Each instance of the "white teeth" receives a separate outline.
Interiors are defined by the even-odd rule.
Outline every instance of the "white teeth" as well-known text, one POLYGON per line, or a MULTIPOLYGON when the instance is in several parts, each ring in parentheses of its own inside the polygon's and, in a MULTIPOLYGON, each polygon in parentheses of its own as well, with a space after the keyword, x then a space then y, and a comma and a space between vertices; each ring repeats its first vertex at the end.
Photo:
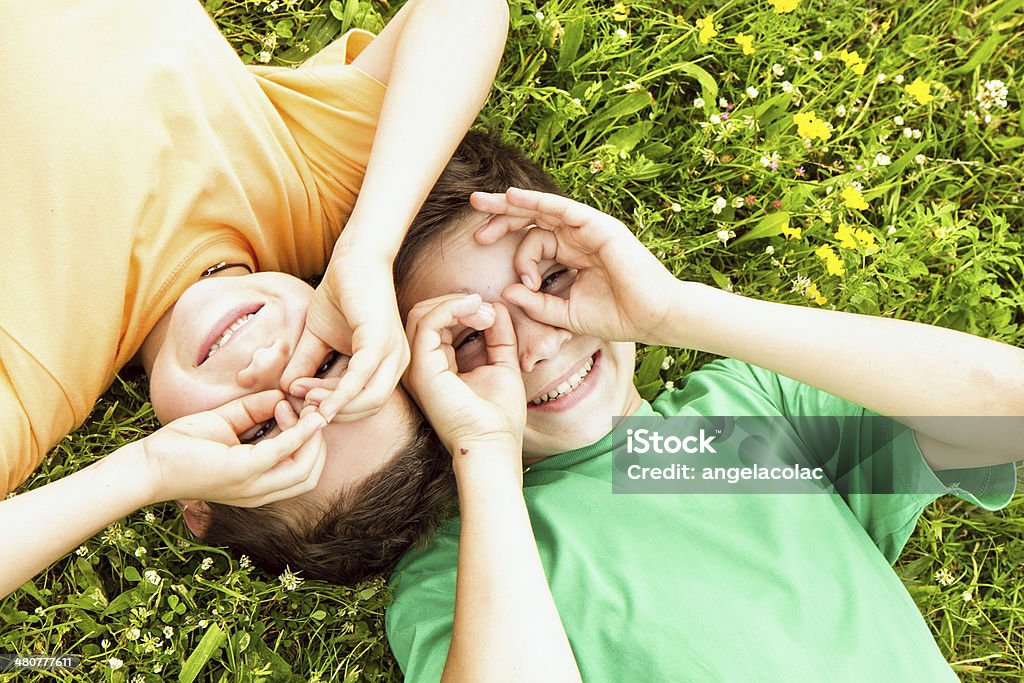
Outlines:
POLYGON ((206 358, 208 359, 225 343, 229 340, 232 335, 240 328, 252 319, 256 313, 251 313, 243 316, 230 325, 214 343, 211 347, 206 358))
POLYGON ((592 358, 587 360, 577 373, 570 377, 547 394, 529 402, 533 405, 539 405, 551 400, 561 397, 569 393, 582 383, 583 379, 588 375, 593 366, 592 358))

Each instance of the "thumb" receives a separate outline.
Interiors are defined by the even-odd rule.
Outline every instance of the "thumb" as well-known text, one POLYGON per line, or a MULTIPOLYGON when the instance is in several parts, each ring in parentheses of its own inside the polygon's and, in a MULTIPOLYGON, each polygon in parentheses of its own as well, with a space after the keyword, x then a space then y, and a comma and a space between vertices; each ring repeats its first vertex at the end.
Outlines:
POLYGON ((270 390, 244 396, 217 408, 211 411, 226 421, 236 436, 241 434, 274 416, 277 404, 285 398, 279 390, 270 390))
POLYGON ((290 359, 282 372, 280 386, 286 392, 294 395, 298 395, 297 389, 293 389, 292 385, 297 379, 313 377, 326 356, 332 351, 331 346, 318 336, 307 326, 303 331, 290 359))
POLYGON ((508 286, 502 292, 502 298, 508 302, 522 309, 532 319, 552 326, 574 331, 570 324, 569 313, 569 301, 554 295, 532 291, 524 285, 516 283, 508 286))

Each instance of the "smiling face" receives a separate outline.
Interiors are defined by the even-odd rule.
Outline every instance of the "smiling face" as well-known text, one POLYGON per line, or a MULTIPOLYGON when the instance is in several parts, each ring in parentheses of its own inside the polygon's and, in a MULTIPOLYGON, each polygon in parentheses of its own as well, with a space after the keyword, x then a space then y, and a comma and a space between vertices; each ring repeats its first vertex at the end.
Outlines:
MULTIPOLYGON (((501 301, 508 307, 518 340, 520 367, 528 401, 527 422, 524 437, 524 458, 527 462, 594 443, 611 430, 613 416, 630 415, 641 402, 632 381, 636 349, 632 343, 612 342, 580 335, 533 320, 523 310, 503 299, 500 292, 509 285, 520 281, 512 257, 526 232, 511 233, 491 246, 480 246, 472 236, 488 217, 475 211, 444 235, 448 236, 423 248, 400 290, 400 302, 404 312, 419 301, 454 292, 479 293, 485 302, 501 301)), ((452 335, 460 371, 467 371, 485 362, 485 351, 480 334, 470 328, 455 328, 452 335)), ((567 296, 575 273, 552 260, 539 263, 544 292, 567 296)))
MULTIPOLYGON (((158 419, 165 423, 183 416, 215 408, 246 395, 280 387, 281 375, 301 335, 314 288, 301 280, 283 273, 264 272, 246 275, 204 278, 187 289, 144 342, 141 357, 150 379, 151 401, 158 419)), ((398 388, 376 415, 353 422, 334 422, 323 430, 329 455, 317 487, 301 497, 304 502, 325 507, 342 488, 353 485, 383 466, 412 432, 410 416, 415 409, 403 390, 398 388)), ((322 378, 338 377, 347 366, 348 357, 332 352, 316 374, 322 378)), ((275 435, 279 431, 272 420, 240 436, 246 442, 275 435)), ((289 399, 296 413, 302 410, 302 401, 293 397, 289 399)))

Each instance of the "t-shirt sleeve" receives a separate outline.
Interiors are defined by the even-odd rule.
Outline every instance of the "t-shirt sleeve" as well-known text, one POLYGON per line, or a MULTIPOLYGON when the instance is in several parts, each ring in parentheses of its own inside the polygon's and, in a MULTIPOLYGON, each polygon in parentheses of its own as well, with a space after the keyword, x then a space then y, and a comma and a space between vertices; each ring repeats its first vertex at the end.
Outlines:
POLYGON ((911 428, 834 395, 758 367, 732 360, 714 361, 686 379, 684 393, 732 392, 736 397, 734 403, 744 415, 781 416, 789 423, 806 465, 821 467, 833 488, 891 563, 897 558, 925 506, 947 492, 988 510, 1000 509, 1011 500, 1017 482, 1014 464, 933 472, 925 460, 911 428))
POLYGON ((453 520, 437 531, 427 546, 409 551, 398 564, 390 580, 396 598, 386 611, 386 626, 389 643, 408 683, 433 683, 440 680, 448 653, 453 626, 456 573, 458 550, 458 524, 453 520))
POLYGON ((352 61, 373 41, 374 34, 354 28, 297 68, 249 66, 251 72, 280 115, 312 172, 325 214, 328 246, 333 245, 350 214, 362 182, 376 129, 386 86, 353 65, 352 61))

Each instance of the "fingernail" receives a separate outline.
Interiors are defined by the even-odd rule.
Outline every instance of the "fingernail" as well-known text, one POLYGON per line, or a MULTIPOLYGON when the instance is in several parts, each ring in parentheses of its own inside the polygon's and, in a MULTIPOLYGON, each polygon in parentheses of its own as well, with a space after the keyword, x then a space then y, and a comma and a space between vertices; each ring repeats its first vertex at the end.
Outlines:
POLYGON ((289 394, 298 398, 304 398, 308 391, 308 387, 299 381, 295 381, 289 388, 289 394))
POLYGON ((480 314, 487 318, 494 318, 496 314, 495 308, 492 303, 487 302, 483 302, 480 306, 479 311, 480 314))
POLYGON ((532 280, 529 275, 525 274, 521 274, 521 280, 526 287, 532 290, 534 289, 533 285, 532 280))

